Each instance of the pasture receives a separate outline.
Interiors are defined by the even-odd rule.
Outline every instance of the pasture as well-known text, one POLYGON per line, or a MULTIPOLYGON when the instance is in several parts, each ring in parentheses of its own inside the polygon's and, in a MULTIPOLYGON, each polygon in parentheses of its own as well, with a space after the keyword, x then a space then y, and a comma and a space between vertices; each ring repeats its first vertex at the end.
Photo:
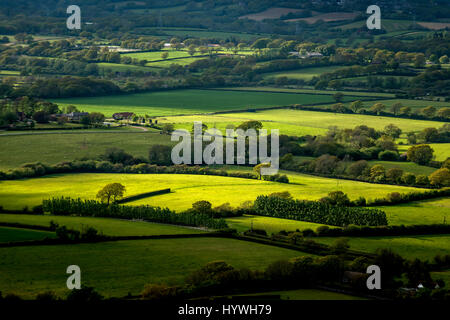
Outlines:
MULTIPOLYGON (((199 90, 191 89, 189 90, 175 90, 111 96, 56 99, 52 100, 61 107, 69 105, 75 105, 80 110, 88 112, 100 112, 108 116, 118 112, 133 112, 140 115, 147 114, 151 116, 158 116, 188 114, 216 112, 220 111, 243 110, 251 108, 261 108, 297 104, 333 103, 332 96, 309 94, 297 94, 262 92, 247 92, 244 94, 234 91, 212 90, 199 90)), ((352 101, 356 100, 354 97, 348 96, 345 101, 352 101)))
MULTIPOLYGON (((374 161, 368 161, 371 166, 379 164, 386 168, 386 170, 388 170, 392 168, 397 168, 401 169, 405 172, 410 172, 415 174, 416 175, 427 175, 427 176, 434 172, 434 171, 438 169, 430 167, 419 165, 415 163, 411 162, 385 161, 372 160, 374 161)), ((406 152, 407 150, 408 149, 404 150, 406 152)))
POLYGON ((38 178, 4 181, 0 181, 0 204, 6 209, 21 209, 25 206, 31 207, 39 204, 44 200, 52 197, 69 196, 73 198, 95 199, 97 191, 109 183, 117 182, 123 184, 126 188, 126 196, 167 188, 172 189, 171 193, 130 202, 129 205, 150 205, 170 208, 178 211, 188 209, 196 201, 205 200, 210 201, 214 207, 228 202, 233 206, 237 206, 246 201, 254 201, 257 196, 277 192, 289 191, 295 199, 317 200, 333 191, 340 190, 348 194, 351 199, 355 199, 360 196, 364 196, 370 199, 382 197, 392 192, 408 192, 421 189, 386 185, 380 185, 354 181, 325 178, 293 173, 288 173, 290 184, 239 178, 216 176, 176 174, 101 174, 81 173, 79 174, 68 174, 50 175, 38 178))
MULTIPOLYGON (((421 236, 405 236, 383 237, 348 237, 350 248, 359 251, 374 253, 379 248, 385 248, 390 249, 404 257, 412 260, 416 258, 423 260, 427 260, 432 261, 437 254, 445 255, 450 253, 450 235, 425 235, 421 236)), ((327 244, 331 244, 337 239, 330 237, 317 237, 313 239, 317 242, 327 244)))
POLYGON ((201 233, 203 231, 193 228, 171 225, 161 224, 139 221, 134 221, 106 218, 84 217, 41 215, 11 214, 6 214, 0 213, 0 222, 17 223, 42 226, 49 226, 51 221, 71 229, 80 230, 84 227, 88 226, 94 228, 101 233, 108 236, 141 236, 164 235, 187 234, 201 233))
POLYGON ((52 238, 56 237, 55 233, 43 231, 26 229, 18 228, 6 227, 0 226, 0 243, 11 242, 21 241, 36 240, 41 240, 45 238, 52 238))
POLYGON ((248 230, 252 228, 255 229, 265 230, 268 235, 282 231, 291 231, 309 229, 316 230, 321 224, 292 220, 277 218, 261 216, 243 215, 245 216, 237 217, 226 218, 226 221, 229 227, 235 229, 239 232, 243 232, 248 230))
POLYGON ((92 286, 102 294, 108 297, 122 297, 130 293, 134 295, 139 294, 147 283, 166 283, 172 285, 181 284, 184 278, 192 272, 212 261, 223 260, 237 268, 263 269, 272 262, 282 259, 288 259, 303 255, 301 252, 231 239, 215 238, 193 238, 189 239, 169 239, 125 241, 86 244, 0 248, 0 275, 0 289, 3 294, 14 293, 25 298, 34 298, 36 294, 44 291, 51 290, 61 297, 68 293, 66 285, 67 276, 66 270, 69 265, 76 264, 81 267, 83 283, 87 286, 92 286))
POLYGON ((385 211, 388 219, 389 225, 400 225, 429 224, 438 224, 450 221, 450 199, 435 199, 413 202, 405 204, 401 204, 392 206, 388 206, 376 207, 384 211, 385 211))
POLYGON ((273 291, 261 293, 253 294, 246 294, 245 297, 250 296, 257 297, 267 295, 279 295, 281 300, 343 300, 366 300, 362 298, 345 294, 334 292, 315 289, 299 289, 297 290, 277 291, 273 291))
POLYGON ((170 136, 164 135, 150 131, 147 132, 122 130, 115 132, 107 132, 96 130, 87 131, 81 130, 67 131, 38 132, 31 134, 0 135, 0 170, 13 169, 27 163, 37 162, 41 162, 45 164, 55 164, 64 161, 69 161, 84 158, 95 158, 104 153, 106 149, 113 147, 121 148, 135 156, 148 158, 148 150, 152 144, 171 144, 170 140, 170 136))
POLYGON ((308 81, 315 77, 317 77, 324 73, 333 72, 337 70, 342 69, 342 66, 327 66, 329 67, 306 68, 295 70, 279 72, 269 73, 264 74, 264 78, 282 77, 286 77, 290 79, 295 79, 297 80, 302 79, 308 81))
MULTIPOLYGON (((449 156, 450 158, 450 143, 427 143, 434 151, 433 156, 434 154, 434 160, 439 161, 445 161, 449 156)), ((400 145, 399 147, 399 151, 404 152, 405 152, 412 146, 408 145, 400 145)))
POLYGON ((258 110, 254 112, 241 112, 209 115, 161 117, 159 120, 162 124, 166 122, 175 123, 177 128, 190 130, 194 121, 201 121, 209 126, 209 128, 216 128, 224 131, 228 124, 238 125, 245 121, 252 120, 262 121, 264 129, 279 129, 281 134, 297 136, 308 135, 320 135, 325 133, 331 125, 340 128, 353 128, 359 125, 367 125, 378 130, 383 130, 385 126, 391 123, 401 128, 404 132, 411 131, 420 131, 429 127, 441 127, 445 122, 429 121, 367 115, 357 114, 348 114, 285 109, 286 110, 258 110))

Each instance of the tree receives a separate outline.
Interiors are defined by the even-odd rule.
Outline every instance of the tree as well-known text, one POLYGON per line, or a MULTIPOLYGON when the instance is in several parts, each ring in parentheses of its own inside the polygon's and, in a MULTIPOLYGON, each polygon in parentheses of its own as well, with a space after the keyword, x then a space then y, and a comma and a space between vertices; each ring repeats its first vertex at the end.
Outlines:
POLYGON ((425 142, 438 142, 439 138, 439 131, 435 128, 426 128, 420 133, 420 137, 422 137, 425 142))
POLYGON ((391 168, 386 172, 386 176, 387 180, 394 183, 398 183, 400 182, 403 175, 403 170, 398 168, 391 168))
POLYGON ((169 56, 169 52, 167 51, 165 51, 161 53, 161 58, 164 60, 168 58, 169 56))
POLYGON ((344 253, 350 248, 349 241, 347 238, 343 238, 342 237, 338 238, 330 245, 330 249, 334 251, 335 253, 340 254, 344 253))
POLYGON ((241 129, 245 131, 249 129, 253 129, 258 130, 262 129, 263 125, 260 121, 255 120, 251 120, 243 123, 238 126, 237 129, 241 129))
POLYGON ((437 112, 437 116, 441 118, 448 119, 446 118, 450 118, 450 108, 448 107, 443 107, 445 108, 440 108, 437 112))
POLYGON ((421 109, 421 113, 425 116, 429 118, 432 118, 436 112, 436 108, 432 106, 428 106, 428 107, 421 109))
POLYGON ((50 116, 47 112, 43 111, 36 111, 33 115, 33 119, 38 123, 48 123, 50 118, 50 116))
POLYGON ((111 197, 114 202, 119 199, 122 198, 126 190, 125 186, 119 183, 112 183, 107 185, 97 193, 97 198, 101 199, 102 203, 106 201, 109 206, 109 204, 111 200, 111 197))
POLYGON ((103 123, 105 119, 105 116, 101 113, 97 112, 93 112, 89 114, 89 117, 90 123, 97 124, 103 123))
POLYGON ((376 182, 380 182, 384 181, 385 177, 385 168, 381 165, 374 165, 370 170, 370 176, 371 180, 376 182))
POLYGON ((197 213, 202 214, 211 214, 212 205, 210 202, 203 200, 199 201, 198 201, 192 204, 192 209, 196 211, 197 213))
POLYGON ((319 200, 322 202, 324 202, 332 205, 345 206, 350 204, 350 201, 348 197, 344 192, 340 191, 334 191, 327 194, 329 195, 319 200))
POLYGON ((409 148, 407 152, 407 160, 422 165, 428 164, 432 159, 434 150, 428 145, 417 145, 409 148))
POLYGON ((344 97, 344 94, 341 92, 335 92, 337 93, 333 94, 333 99, 338 103, 342 101, 344 97))
POLYGON ((347 110, 346 109, 345 105, 341 103, 338 103, 331 106, 332 111, 334 111, 336 113, 343 113, 347 110))
POLYGON ((433 172, 429 177, 430 184, 440 187, 446 187, 450 186, 450 170, 447 168, 442 168, 433 172))
POLYGON ((167 166, 172 164, 171 155, 172 148, 170 146, 158 144, 157 144, 150 146, 149 155, 149 163, 163 166, 167 166))
POLYGON ((411 109, 412 111, 411 107, 407 106, 400 108, 400 114, 405 115, 410 115, 411 113, 411 109))
POLYGON ((401 110, 403 107, 404 106, 400 103, 395 103, 393 106, 392 104, 391 111, 394 115, 398 115, 401 110))
POLYGON ((426 59, 424 54, 423 53, 420 53, 416 54, 413 61, 414 65, 414 67, 418 68, 422 68, 424 67, 426 63, 426 59))
POLYGON ((399 138, 402 132, 402 130, 398 127, 393 124, 388 124, 384 129, 385 134, 395 139, 399 138))
POLYGON ((414 185, 416 181, 416 176, 412 173, 407 172, 403 174, 402 179, 403 182, 408 185, 414 185))
POLYGON ((350 109, 355 113, 357 113, 362 107, 363 109, 363 102, 359 100, 352 102, 350 106, 350 109))
POLYGON ((384 104, 381 103, 377 103, 373 105, 370 109, 370 111, 375 112, 376 112, 378 116, 386 107, 384 104))
POLYGON ((262 178, 261 169, 263 168, 267 168, 271 166, 271 164, 269 163, 261 163, 257 165, 253 168, 253 171, 258 175, 258 179, 261 180, 262 178))
POLYGON ((191 44, 193 45, 191 45, 188 47, 188 51, 189 55, 194 56, 196 52, 196 48, 195 45, 191 44))
POLYGON ((439 62, 442 64, 448 64, 449 62, 449 57, 447 55, 443 55, 445 56, 441 56, 439 59, 439 62))
POLYGON ((175 129, 173 124, 169 123, 164 123, 166 124, 163 124, 161 131, 161 133, 166 134, 171 134, 174 130, 175 129))

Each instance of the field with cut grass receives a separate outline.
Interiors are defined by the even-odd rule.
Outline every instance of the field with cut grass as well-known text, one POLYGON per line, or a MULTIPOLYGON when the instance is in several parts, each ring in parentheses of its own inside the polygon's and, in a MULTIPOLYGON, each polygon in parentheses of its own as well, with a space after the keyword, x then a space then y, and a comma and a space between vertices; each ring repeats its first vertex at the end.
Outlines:
MULTIPOLYGON (((425 235, 423 236, 406 236, 384 237, 348 237, 349 241, 350 249, 366 252, 373 253, 379 248, 385 248, 390 249, 404 257, 412 260, 416 258, 423 260, 427 260, 432 261, 435 256, 439 254, 442 255, 450 254, 450 235, 425 235)), ((312 240, 320 243, 327 244, 331 244, 337 239, 330 237, 317 237, 312 240)))
POLYGON ((84 217, 59 216, 47 215, 6 214, 5 214, 0 213, 0 222, 17 223, 42 226, 49 226, 51 221, 53 221, 62 226, 65 226, 71 229, 81 230, 84 227, 89 226, 94 228, 105 235, 112 236, 143 236, 160 235, 191 234, 204 232, 197 229, 179 226, 161 224, 139 221, 134 221, 106 218, 84 217))
POLYGON ((52 238, 56 237, 55 233, 43 231, 26 229, 18 228, 6 227, 0 226, 0 243, 11 242, 23 241, 34 240, 41 240, 45 238, 52 238))
POLYGON ((33 298, 38 293, 49 290, 53 291, 61 297, 68 293, 66 285, 67 276, 66 271, 67 267, 75 263, 81 268, 83 283, 87 286, 93 286, 97 291, 106 296, 124 297, 129 293, 136 295, 143 290, 145 284, 154 283, 181 284, 184 278, 192 272, 212 261, 223 260, 237 268, 263 269, 270 263, 280 259, 287 259, 303 255, 301 252, 231 239, 215 238, 200 238, 198 239, 171 239, 128 241, 124 241, 88 244, 0 248, 0 289, 3 294, 14 293, 27 298, 33 298))
POLYGON ((288 174, 290 180, 289 184, 238 178, 217 176, 173 174, 95 174, 84 173, 80 174, 69 174, 51 175, 38 178, 4 181, 0 181, 0 205, 7 209, 21 209, 25 206, 31 207, 39 204, 44 200, 52 197, 69 196, 73 198, 95 199, 96 192, 109 183, 116 182, 122 183, 126 188, 126 196, 168 188, 173 192, 128 203, 130 205, 139 205, 146 204, 170 208, 178 211, 190 208, 193 202, 203 200, 208 200, 215 206, 228 202, 235 207, 245 201, 255 200, 258 195, 269 194, 276 192, 289 191, 294 198, 312 200, 317 200, 333 191, 340 190, 349 194, 350 199, 355 199, 360 196, 364 196, 370 199, 382 197, 391 192, 408 192, 420 189, 333 179, 317 177, 293 173, 288 174))
MULTIPOLYGON (((56 99, 52 100, 61 107, 69 105, 75 105, 81 110, 88 112, 101 112, 107 116, 117 112, 133 112, 140 115, 160 116, 169 115, 201 113, 259 108, 298 104, 332 103, 332 96, 309 94, 295 94, 263 92, 248 92, 244 94, 240 92, 217 90, 193 90, 181 90, 165 91, 102 97, 93 97, 56 99)), ((352 101, 357 100, 349 95, 345 101, 352 101)))
POLYGON ((0 170, 13 169, 27 163, 37 162, 41 162, 45 164, 55 164, 59 162, 85 158, 95 158, 104 153, 106 149, 113 147, 120 148, 137 156, 148 158, 148 150, 152 144, 171 144, 170 140, 170 136, 160 134, 152 131, 144 132, 140 130, 135 132, 124 130, 116 132, 101 132, 92 130, 88 133, 81 130, 75 131, 55 131, 44 134, 43 132, 38 132, 31 134, 0 135, 0 170))
POLYGON ((300 9, 288 8, 273 7, 268 9, 261 12, 245 15, 238 18, 241 19, 246 19, 258 21, 261 21, 265 19, 278 19, 282 16, 292 12, 292 13, 304 11, 300 9))
POLYGON ((314 135, 324 134, 330 126, 336 126, 340 128, 353 128, 359 125, 367 125, 381 131, 387 125, 393 123, 405 132, 412 131, 419 131, 429 127, 441 127, 445 122, 429 121, 377 116, 354 114, 347 114, 286 109, 284 110, 264 110, 253 112, 242 112, 211 115, 161 117, 157 119, 162 123, 175 123, 177 128, 191 130, 194 121, 201 121, 206 124, 211 128, 216 127, 224 132, 228 123, 237 126, 245 121, 252 120, 257 120, 262 121, 264 129, 279 129, 281 134, 300 136, 309 134, 314 135))

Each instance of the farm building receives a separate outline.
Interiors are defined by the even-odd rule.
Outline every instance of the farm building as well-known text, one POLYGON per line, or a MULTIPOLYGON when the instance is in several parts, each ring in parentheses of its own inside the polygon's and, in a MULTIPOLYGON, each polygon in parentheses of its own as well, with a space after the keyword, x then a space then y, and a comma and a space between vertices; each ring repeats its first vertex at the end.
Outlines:
POLYGON ((131 112, 122 112, 120 113, 114 113, 113 116, 114 119, 117 120, 129 119, 135 114, 131 112))

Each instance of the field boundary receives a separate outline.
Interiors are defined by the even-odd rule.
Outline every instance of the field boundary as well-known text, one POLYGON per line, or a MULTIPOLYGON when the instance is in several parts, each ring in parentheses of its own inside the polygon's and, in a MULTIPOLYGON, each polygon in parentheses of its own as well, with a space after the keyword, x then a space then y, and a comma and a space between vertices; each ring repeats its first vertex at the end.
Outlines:
POLYGON ((129 202, 146 198, 164 194, 171 193, 171 189, 169 188, 165 189, 163 189, 149 192, 135 195, 129 196, 116 201, 117 204, 120 204, 129 202))

